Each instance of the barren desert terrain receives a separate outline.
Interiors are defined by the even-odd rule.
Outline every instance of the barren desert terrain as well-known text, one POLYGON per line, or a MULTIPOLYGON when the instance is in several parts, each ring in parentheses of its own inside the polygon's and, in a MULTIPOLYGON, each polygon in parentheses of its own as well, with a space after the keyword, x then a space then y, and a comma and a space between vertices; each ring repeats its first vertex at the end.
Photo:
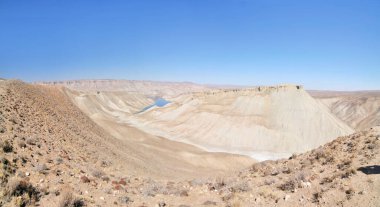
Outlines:
POLYGON ((380 0, 320 0, 316 1, 292 0, 145 0, 110 1, 78 0, 46 0, 24 1, 0 0, 0 207, 283 207, 380 207, 380 0))
POLYGON ((348 93, 305 91, 302 86, 290 85, 238 88, 211 87, 189 83, 113 80, 68 81, 30 84, 15 80, 0 80, 1 193, 0 206, 234 206, 380 206, 380 128, 376 127, 380 102, 377 93, 348 93))

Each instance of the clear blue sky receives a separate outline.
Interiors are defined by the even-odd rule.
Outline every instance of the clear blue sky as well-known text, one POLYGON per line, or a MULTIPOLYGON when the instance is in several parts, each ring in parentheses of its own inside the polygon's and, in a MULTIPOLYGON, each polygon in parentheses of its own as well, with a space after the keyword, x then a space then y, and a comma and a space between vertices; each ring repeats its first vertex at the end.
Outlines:
POLYGON ((207 0, 133 0, 108 1, 60 0, 32 1, 0 0, 0 77, 21 79, 27 81, 107 78, 173 81, 190 81, 199 83, 222 84, 255 85, 286 83, 299 83, 310 89, 336 89, 341 90, 380 89, 380 0, 207 0))

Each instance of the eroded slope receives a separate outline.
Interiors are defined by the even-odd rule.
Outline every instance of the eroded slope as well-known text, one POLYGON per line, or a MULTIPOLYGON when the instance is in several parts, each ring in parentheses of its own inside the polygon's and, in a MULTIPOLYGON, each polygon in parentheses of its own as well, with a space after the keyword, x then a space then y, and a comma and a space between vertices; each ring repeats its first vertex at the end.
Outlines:
POLYGON ((171 99, 172 103, 162 108, 157 107, 130 117, 124 117, 123 121, 152 134, 160 135, 169 139, 193 144, 209 151, 219 151, 250 155, 257 159, 272 159, 278 157, 285 157, 295 152, 302 152, 314 148, 331 140, 338 136, 344 135, 354 132, 351 128, 329 112, 328 108, 317 102, 299 86, 279 86, 277 87, 262 87, 250 89, 220 90, 187 94, 171 99))
POLYGON ((167 190, 176 185, 168 185, 157 183, 158 187, 153 196, 143 198, 148 206, 157 203, 164 203, 169 206, 175 206, 181 204, 191 206, 282 206, 319 206, 376 207, 380 205, 380 127, 372 129, 341 137, 318 148, 302 154, 295 154, 289 158, 275 161, 267 161, 255 164, 249 168, 239 173, 224 177, 211 178, 207 180, 197 179, 185 184, 186 196, 180 197, 166 196, 167 190))
MULTIPOLYGON (((122 141, 109 136, 73 105, 63 92, 55 87, 33 86, 13 81, 0 81, 0 127, 1 148, 0 150, 1 206, 83 206, 157 206, 253 206, 365 206, 374 207, 380 205, 380 129, 376 128, 341 137, 319 148, 303 154, 295 155, 288 159, 259 163, 237 173, 184 180, 178 181, 175 177, 163 179, 152 179, 161 173, 151 170, 170 172, 164 165, 155 169, 155 156, 150 160, 142 160, 147 163, 140 169, 137 160, 142 159, 139 150, 133 151, 122 141), (134 172, 147 172, 143 176, 134 172)), ((197 174, 203 167, 193 167, 192 173, 197 174)), ((205 154, 204 159, 213 160, 205 154)))
POLYGON ((1 204, 5 206, 18 206, 39 204, 43 206, 58 206, 66 200, 70 203, 77 202, 83 202, 89 205, 109 205, 113 203, 126 203, 124 197, 132 193, 127 190, 126 182, 132 182, 136 189, 145 184, 158 180, 182 180, 187 178, 218 174, 240 169, 253 161, 245 157, 222 154, 210 154, 193 147, 179 143, 163 141, 156 137, 142 137, 146 139, 153 139, 150 143, 128 142, 114 138, 97 125, 72 103, 69 97, 65 94, 63 89, 52 86, 41 86, 25 84, 19 81, 0 81, 0 124, 1 191, 1 204), (160 143, 166 143, 172 150, 166 150, 160 143))
POLYGON ((39 82, 39 84, 56 85, 61 85, 74 90, 91 92, 98 91, 119 91, 135 93, 141 94, 153 97, 156 96, 176 96, 188 92, 202 91, 207 89, 207 87, 202 85, 196 84, 189 82, 168 82, 133 80, 106 80, 77 80, 67 81, 45 82, 39 82))
POLYGON ((361 130, 378 125, 380 124, 380 91, 342 92, 316 91, 311 91, 311 95, 319 101, 324 104, 329 108, 331 112, 350 126, 358 130, 361 130))

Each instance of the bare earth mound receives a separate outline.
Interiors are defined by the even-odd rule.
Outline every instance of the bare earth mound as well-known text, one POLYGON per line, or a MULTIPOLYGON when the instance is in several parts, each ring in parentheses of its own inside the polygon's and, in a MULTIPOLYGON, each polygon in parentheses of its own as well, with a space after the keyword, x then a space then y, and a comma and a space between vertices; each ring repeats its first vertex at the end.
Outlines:
POLYGON ((288 156, 295 152, 303 152, 319 146, 339 136, 353 133, 352 129, 329 112, 328 108, 317 102, 299 86, 286 85, 274 87, 261 87, 249 89, 239 89, 219 90, 187 94, 171 99, 171 103, 164 107, 157 107, 131 117, 119 117, 118 121, 123 121, 147 132, 174 140, 192 144, 209 151, 217 151, 248 155, 258 160, 270 159, 288 156))

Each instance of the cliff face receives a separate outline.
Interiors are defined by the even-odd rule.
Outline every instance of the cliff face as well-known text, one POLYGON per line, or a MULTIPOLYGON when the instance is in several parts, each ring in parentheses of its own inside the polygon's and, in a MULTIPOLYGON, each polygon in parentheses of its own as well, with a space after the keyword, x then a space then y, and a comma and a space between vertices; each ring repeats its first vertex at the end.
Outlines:
POLYGON ((199 93, 195 92, 192 94, 216 95, 221 94, 227 94, 229 93, 234 94, 249 95, 253 93, 261 92, 262 94, 283 91, 299 90, 303 90, 303 86, 301 85, 283 84, 285 85, 269 86, 248 87, 244 88, 232 88, 220 89, 222 88, 216 89, 211 89, 206 91, 198 92, 199 93))
POLYGON ((67 81, 45 82, 37 82, 37 84, 58 85, 64 86, 70 89, 82 91, 120 91, 137 93, 154 97, 155 96, 176 96, 180 94, 188 92, 201 91, 207 88, 204 86, 188 82, 166 82, 150 81, 128 80, 74 80, 72 81, 67 81))

